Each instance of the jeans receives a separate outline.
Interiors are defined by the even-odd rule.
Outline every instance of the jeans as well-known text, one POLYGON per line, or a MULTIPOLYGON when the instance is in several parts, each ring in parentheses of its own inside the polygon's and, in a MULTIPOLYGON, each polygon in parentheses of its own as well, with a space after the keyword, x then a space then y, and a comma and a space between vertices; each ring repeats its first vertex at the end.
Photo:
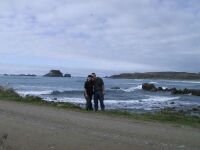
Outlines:
POLYGON ((98 91, 94 93, 94 107, 96 112, 98 109, 98 100, 100 103, 101 110, 103 110, 105 109, 104 100, 104 96, 102 92, 100 91, 98 91))
POLYGON ((86 102, 86 110, 93 110, 92 103, 92 95, 88 95, 88 97, 85 96, 86 102))

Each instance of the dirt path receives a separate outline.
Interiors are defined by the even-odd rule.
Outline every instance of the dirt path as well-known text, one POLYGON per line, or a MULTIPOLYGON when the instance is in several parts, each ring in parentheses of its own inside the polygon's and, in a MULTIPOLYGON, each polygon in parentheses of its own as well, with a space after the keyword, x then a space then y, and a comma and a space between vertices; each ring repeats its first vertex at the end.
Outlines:
POLYGON ((200 150, 200 129, 198 129, 187 127, 177 127, 170 125, 132 120, 122 118, 112 117, 104 115, 99 115, 92 112, 88 113, 65 110, 49 107, 15 103, 15 102, 0 101, 0 137, 4 136, 5 137, 0 139, 0 149, 5 146, 7 150, 79 150, 83 149, 100 150, 163 150, 200 150), (7 141, 5 135, 6 133, 8 136, 7 141))

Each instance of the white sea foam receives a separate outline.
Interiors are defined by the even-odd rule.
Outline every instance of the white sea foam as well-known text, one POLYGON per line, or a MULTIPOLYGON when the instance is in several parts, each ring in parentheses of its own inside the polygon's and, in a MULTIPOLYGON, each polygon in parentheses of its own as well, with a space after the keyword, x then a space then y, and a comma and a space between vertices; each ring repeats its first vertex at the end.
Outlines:
POLYGON ((18 94, 23 95, 36 95, 37 96, 46 94, 50 94, 54 91, 49 90, 46 90, 42 91, 17 91, 18 94))
POLYGON ((142 85, 139 85, 135 87, 131 87, 127 89, 122 89, 123 91, 128 92, 133 92, 133 91, 142 89, 142 85))
POLYGON ((134 81, 143 81, 143 79, 134 79, 134 81))
POLYGON ((121 104, 125 103, 129 104, 144 103, 150 103, 159 102, 163 102, 167 101, 176 100, 180 98, 181 97, 173 97, 157 96, 149 96, 149 98, 138 100, 105 100, 105 103, 110 104, 121 104))
POLYGON ((108 104, 132 104, 137 103, 140 101, 138 100, 105 100, 105 103, 108 104))
POLYGON ((183 81, 181 82, 187 83, 200 84, 200 81, 183 81))
POLYGON ((152 81, 148 83, 154 84, 158 84, 158 82, 152 81))
POLYGON ((200 84, 200 81, 181 81, 175 80, 170 82, 175 82, 182 83, 180 82, 185 83, 189 83, 196 84, 200 84))
POLYGON ((163 102, 167 101, 176 100, 180 98, 181 97, 173 97, 159 96, 149 96, 149 98, 143 99, 140 101, 147 102, 163 102))
POLYGON ((113 108, 131 109, 139 109, 150 110, 158 108, 163 108, 167 105, 169 105, 165 102, 179 99, 179 97, 173 97, 157 96, 148 96, 148 98, 137 100, 105 100, 105 105, 106 103, 107 107, 112 109, 113 108))
MULTIPOLYGON (((148 98, 133 100, 109 100, 105 99, 104 102, 106 106, 107 109, 137 109, 150 110, 163 108, 167 106, 170 106, 170 103, 166 103, 167 101, 178 100, 179 98, 180 97, 176 97, 158 96, 148 96, 148 98)), ((68 102, 78 104, 85 105, 86 101, 84 98, 77 97, 73 98, 69 97, 64 97, 62 98, 53 99, 51 98, 45 98, 45 100, 49 101, 64 102, 68 102)))
POLYGON ((66 102, 75 103, 81 104, 85 103, 86 100, 83 98, 73 98, 67 97, 59 98, 55 100, 51 98, 47 97, 48 98, 44 98, 45 100, 50 101, 62 102, 66 102))

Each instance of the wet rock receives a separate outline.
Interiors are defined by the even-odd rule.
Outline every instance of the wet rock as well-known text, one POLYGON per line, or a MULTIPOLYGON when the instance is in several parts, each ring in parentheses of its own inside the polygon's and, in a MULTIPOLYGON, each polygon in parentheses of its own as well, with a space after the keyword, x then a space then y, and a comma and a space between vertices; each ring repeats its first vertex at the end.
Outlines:
POLYGON ((151 91, 157 91, 157 89, 154 84, 144 83, 142 86, 143 91, 144 90, 151 91))
POLYGON ((191 89, 191 94, 195 96, 200 96, 200 90, 198 89, 193 89, 192 91, 191 89))
POLYGON ((183 94, 189 94, 190 92, 186 87, 183 91, 183 94))
POLYGON ((119 87, 112 87, 109 89, 115 90, 119 90, 121 88, 119 87))
POLYGON ((64 77, 66 77, 71 78, 71 74, 65 74, 64 77))
POLYGON ((172 94, 176 94, 177 93, 177 89, 175 88, 173 88, 168 91, 171 91, 172 94))
POLYGON ((183 89, 176 89, 175 87, 170 89, 166 88, 167 89, 163 89, 162 87, 155 88, 157 87, 153 84, 145 83, 142 85, 142 89, 145 90, 154 92, 156 91, 160 91, 171 92, 171 94, 190 94, 196 96, 200 96, 200 89, 188 89, 186 88, 182 90, 183 89))
POLYGON ((60 91, 54 91, 50 94, 53 95, 57 95, 61 93, 60 91))

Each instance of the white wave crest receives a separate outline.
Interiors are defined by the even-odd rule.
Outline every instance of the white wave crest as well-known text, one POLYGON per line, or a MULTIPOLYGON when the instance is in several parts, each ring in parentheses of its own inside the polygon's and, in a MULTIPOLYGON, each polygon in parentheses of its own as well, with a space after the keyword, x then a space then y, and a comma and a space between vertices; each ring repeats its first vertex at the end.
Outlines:
POLYGON ((128 92, 133 92, 133 91, 142 89, 142 85, 139 85, 135 87, 131 87, 127 89, 122 89, 123 91, 128 92))
POLYGON ((44 90, 46 91, 17 91, 18 94, 23 95, 33 95, 37 96, 41 95, 50 94, 54 91, 48 90, 44 90))
POLYGON ((83 98, 77 98, 79 97, 76 98, 72 97, 74 98, 66 97, 61 98, 55 99, 57 100, 48 97, 47 98, 43 98, 47 101, 51 101, 62 102, 66 102, 75 103, 82 104, 86 103, 86 100, 83 98))
POLYGON ((181 97, 172 97, 158 96, 151 96, 148 98, 140 100, 143 102, 163 102, 167 101, 176 100, 180 98, 181 97))
POLYGON ((154 84, 158 84, 158 82, 152 81, 148 83, 154 84))

